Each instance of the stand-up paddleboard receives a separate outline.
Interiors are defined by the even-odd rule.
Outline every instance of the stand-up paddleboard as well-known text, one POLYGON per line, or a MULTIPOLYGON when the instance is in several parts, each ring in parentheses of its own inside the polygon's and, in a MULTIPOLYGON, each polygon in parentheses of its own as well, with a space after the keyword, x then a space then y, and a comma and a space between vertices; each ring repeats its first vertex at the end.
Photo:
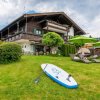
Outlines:
POLYGON ((76 82, 72 76, 60 68, 52 64, 42 64, 41 67, 44 72, 53 80, 59 84, 65 87, 70 88, 77 88, 78 86, 77 82, 76 82))

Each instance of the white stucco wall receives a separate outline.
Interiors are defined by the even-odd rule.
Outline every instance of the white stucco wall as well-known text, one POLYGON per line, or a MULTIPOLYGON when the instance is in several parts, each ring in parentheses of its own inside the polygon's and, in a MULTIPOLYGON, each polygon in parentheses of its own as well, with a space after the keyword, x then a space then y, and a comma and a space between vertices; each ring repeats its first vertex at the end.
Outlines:
POLYGON ((71 27, 68 34, 70 36, 74 36, 74 29, 75 28, 71 27))
POLYGON ((29 40, 25 39, 21 39, 16 41, 15 42, 21 45, 22 49, 23 52, 26 53, 33 53, 34 55, 35 51, 35 45, 33 44, 32 46, 31 43, 29 40))
POLYGON ((34 53, 35 51, 34 52, 35 48, 34 50, 34 45, 30 45, 30 43, 25 43, 21 44, 22 46, 22 50, 27 53, 34 53))

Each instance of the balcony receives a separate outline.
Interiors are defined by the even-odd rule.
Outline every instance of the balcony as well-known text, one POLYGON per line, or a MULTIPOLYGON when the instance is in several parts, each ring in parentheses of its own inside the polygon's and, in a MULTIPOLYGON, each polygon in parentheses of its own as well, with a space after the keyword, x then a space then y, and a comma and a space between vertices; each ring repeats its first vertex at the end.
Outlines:
POLYGON ((28 39, 30 41, 40 42, 42 39, 42 37, 41 36, 37 36, 32 34, 23 34, 21 38, 22 39, 28 39))
POLYGON ((36 36, 32 34, 28 33, 22 33, 14 35, 13 35, 5 39, 5 41, 11 41, 9 42, 16 41, 23 39, 36 42, 41 42, 42 38, 41 36, 36 36))
POLYGON ((43 29, 56 32, 66 34, 67 32, 67 27, 53 21, 48 21, 47 20, 46 25, 43 29))

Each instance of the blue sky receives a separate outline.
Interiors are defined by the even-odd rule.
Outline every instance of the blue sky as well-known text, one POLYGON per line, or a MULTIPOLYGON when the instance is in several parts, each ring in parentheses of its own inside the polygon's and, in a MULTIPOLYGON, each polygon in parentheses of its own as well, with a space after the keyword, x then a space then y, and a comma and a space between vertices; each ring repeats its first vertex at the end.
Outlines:
POLYGON ((88 33, 91 33, 87 35, 91 35, 90 34, 95 37, 100 37, 100 12, 99 14, 100 8, 100 0, 0 0, 0 29, 1 29, 12 21, 20 16, 26 11, 33 10, 37 12, 45 12, 62 11, 64 12, 70 17, 83 29, 88 33))

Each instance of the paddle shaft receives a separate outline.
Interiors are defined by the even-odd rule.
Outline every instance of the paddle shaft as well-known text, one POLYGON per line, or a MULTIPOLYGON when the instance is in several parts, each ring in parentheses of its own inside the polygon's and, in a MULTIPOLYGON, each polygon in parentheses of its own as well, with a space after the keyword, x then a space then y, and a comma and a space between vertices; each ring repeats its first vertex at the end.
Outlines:
MULTIPOLYGON (((35 83, 38 83, 40 79, 40 78, 44 72, 42 71, 39 76, 35 79, 35 83)), ((46 64, 45 68, 42 70, 45 70, 48 64, 46 64)))

